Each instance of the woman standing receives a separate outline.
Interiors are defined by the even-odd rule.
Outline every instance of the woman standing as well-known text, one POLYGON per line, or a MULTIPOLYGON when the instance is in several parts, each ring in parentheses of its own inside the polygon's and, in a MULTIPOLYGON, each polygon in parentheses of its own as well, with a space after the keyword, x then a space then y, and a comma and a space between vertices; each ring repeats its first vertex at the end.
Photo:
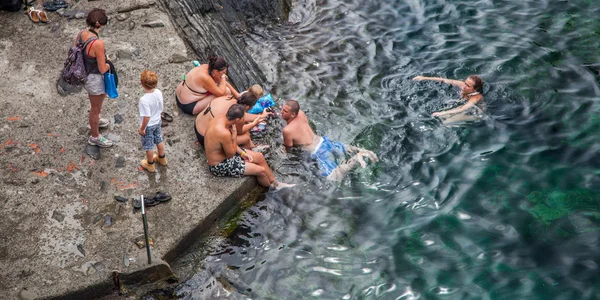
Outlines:
POLYGON ((215 98, 227 95, 232 95, 236 98, 239 98, 239 94, 231 85, 228 81, 227 70, 229 66, 222 57, 217 57, 211 56, 208 64, 203 64, 194 68, 186 74, 185 79, 176 87, 176 100, 178 107, 188 114, 192 115, 196 115, 207 107, 208 103, 215 98))
POLYGON ((85 67, 88 74, 84 88, 88 91, 88 95, 91 106, 89 114, 89 124, 91 131, 91 135, 88 140, 89 145, 96 145, 102 147, 109 147, 113 145, 113 142, 100 135, 99 128, 107 127, 109 124, 108 120, 99 118, 101 111, 103 102, 106 97, 103 74, 109 70, 109 66, 106 61, 105 46, 104 41, 99 38, 99 33, 109 21, 106 13, 103 9, 95 8, 87 14, 86 23, 89 30, 82 30, 77 36, 76 43, 83 43, 91 39, 93 39, 84 50, 84 55, 85 67))
POLYGON ((420 81, 426 80, 442 82, 456 86, 461 89, 461 99, 467 102, 459 107, 443 111, 433 113, 432 116, 442 118, 444 123, 449 123, 463 121, 472 121, 480 118, 481 114, 485 112, 486 107, 482 93, 483 91, 483 80, 479 77, 475 75, 471 75, 465 81, 454 80, 437 77, 431 77, 417 76, 413 78, 413 80, 420 81))

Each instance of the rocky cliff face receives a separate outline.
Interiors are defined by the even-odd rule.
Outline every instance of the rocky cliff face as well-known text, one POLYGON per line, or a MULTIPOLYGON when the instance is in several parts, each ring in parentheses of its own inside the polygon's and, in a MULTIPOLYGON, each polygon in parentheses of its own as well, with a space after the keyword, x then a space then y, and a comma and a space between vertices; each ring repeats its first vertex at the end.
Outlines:
POLYGON ((248 32, 252 25, 260 23, 286 21, 291 7, 291 0, 162 0, 164 6, 168 8, 172 18, 181 31, 181 35, 193 49, 202 63, 206 62, 208 57, 214 54, 224 57, 230 65, 229 74, 233 83, 239 90, 243 90, 256 83, 263 84, 266 80, 264 75, 236 37, 236 35, 248 32))

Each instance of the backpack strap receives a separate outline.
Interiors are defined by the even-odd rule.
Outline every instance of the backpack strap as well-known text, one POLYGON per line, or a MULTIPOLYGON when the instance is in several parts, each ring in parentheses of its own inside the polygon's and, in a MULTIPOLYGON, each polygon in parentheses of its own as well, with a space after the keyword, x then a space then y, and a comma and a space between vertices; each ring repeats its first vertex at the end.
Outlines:
MULTIPOLYGON (((82 50, 85 51, 88 45, 89 44, 95 42, 97 39, 97 37, 92 37, 90 38, 86 41, 85 41, 81 47, 82 50)), ((86 50, 88 50, 87 52, 88 58, 89 56, 89 49, 86 50)))

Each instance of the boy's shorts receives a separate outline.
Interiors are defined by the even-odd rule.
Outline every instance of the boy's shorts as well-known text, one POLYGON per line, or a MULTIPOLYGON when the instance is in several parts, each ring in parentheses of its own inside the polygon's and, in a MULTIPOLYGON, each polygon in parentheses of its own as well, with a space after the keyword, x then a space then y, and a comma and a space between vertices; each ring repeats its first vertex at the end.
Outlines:
POLYGON ((159 144, 159 143, 163 142, 161 126, 160 122, 159 124, 147 127, 145 136, 141 136, 142 149, 145 151, 152 150, 155 144, 159 144))

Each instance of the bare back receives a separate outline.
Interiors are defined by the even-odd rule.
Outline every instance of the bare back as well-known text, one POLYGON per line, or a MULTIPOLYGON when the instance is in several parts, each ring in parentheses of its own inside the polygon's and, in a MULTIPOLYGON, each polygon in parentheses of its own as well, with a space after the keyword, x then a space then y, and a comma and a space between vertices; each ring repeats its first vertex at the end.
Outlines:
POLYGON ((201 77, 208 76, 208 64, 203 64, 189 71, 186 75, 185 83, 178 84, 176 90, 176 94, 182 104, 186 104, 199 101, 212 95, 202 83, 201 77))
POLYGON ((283 130, 284 142, 286 147, 302 147, 311 152, 318 143, 319 137, 315 135, 310 126, 307 118, 304 112, 300 110, 296 118, 295 118, 286 125, 283 130))
POLYGON ((197 131, 204 136, 210 123, 216 118, 226 115, 228 109, 233 105, 237 103, 236 100, 229 95, 223 96, 213 99, 205 109, 197 115, 195 122, 197 131))
POLYGON ((233 151, 232 157, 235 153, 235 145, 231 138, 232 134, 225 124, 226 117, 219 117, 210 123, 205 133, 205 154, 209 165, 212 166, 216 165, 228 158, 227 151, 233 151))

